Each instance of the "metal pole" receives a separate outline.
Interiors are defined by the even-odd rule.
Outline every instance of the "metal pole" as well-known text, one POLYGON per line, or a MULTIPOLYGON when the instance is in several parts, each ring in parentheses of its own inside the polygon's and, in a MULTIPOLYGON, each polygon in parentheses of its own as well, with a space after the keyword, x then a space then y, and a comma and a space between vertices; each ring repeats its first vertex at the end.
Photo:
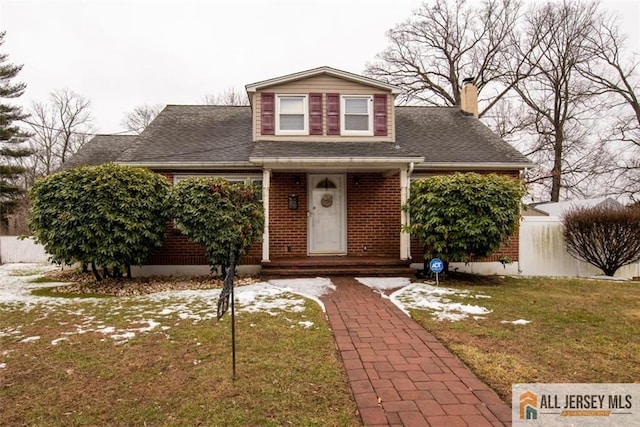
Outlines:
POLYGON ((235 382, 236 378, 236 348, 235 325, 235 317, 234 294, 234 287, 232 284, 231 291, 231 321, 232 343, 232 378, 235 382))

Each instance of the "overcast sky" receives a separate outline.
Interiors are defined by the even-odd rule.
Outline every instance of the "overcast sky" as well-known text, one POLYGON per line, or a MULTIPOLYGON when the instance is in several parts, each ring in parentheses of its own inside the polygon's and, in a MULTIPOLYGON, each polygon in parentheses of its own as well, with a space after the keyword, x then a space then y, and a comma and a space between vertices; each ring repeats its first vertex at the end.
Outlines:
MULTIPOLYGON (((206 94, 219 93, 230 86, 243 90, 246 84, 323 65, 358 73, 387 45, 385 32, 411 15, 411 11, 420 5, 421 0, 245 0, 173 1, 131 0, 118 1, 76 0, 49 1, 41 0, 0 0, 0 30, 6 30, 5 42, 0 51, 9 54, 10 63, 25 65, 17 80, 27 83, 27 90, 18 102, 27 106, 32 100, 45 101, 53 89, 68 88, 91 99, 95 130, 102 134, 123 131, 120 123, 124 114, 140 104, 198 104, 206 94)), ((604 8, 621 13, 623 28, 629 35, 635 51, 640 52, 640 3, 636 0, 601 1, 604 8)))

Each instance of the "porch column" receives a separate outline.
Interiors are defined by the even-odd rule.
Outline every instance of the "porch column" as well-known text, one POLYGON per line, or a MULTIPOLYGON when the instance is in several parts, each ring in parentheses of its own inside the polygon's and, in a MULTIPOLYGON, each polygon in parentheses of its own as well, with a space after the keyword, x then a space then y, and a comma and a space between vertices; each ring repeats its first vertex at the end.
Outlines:
POLYGON ((262 254, 262 261, 266 262, 270 261, 269 246, 269 201, 271 169, 263 169, 263 184, 262 191, 264 214, 265 220, 263 233, 262 254))
MULTIPOLYGON (((410 259, 410 253, 409 249, 410 241, 410 235, 404 231, 404 227, 408 224, 408 213, 401 209, 401 224, 400 243, 400 259, 405 260, 410 259)), ((400 171, 401 208, 405 205, 408 199, 408 190, 409 186, 408 171, 403 168, 400 171)))

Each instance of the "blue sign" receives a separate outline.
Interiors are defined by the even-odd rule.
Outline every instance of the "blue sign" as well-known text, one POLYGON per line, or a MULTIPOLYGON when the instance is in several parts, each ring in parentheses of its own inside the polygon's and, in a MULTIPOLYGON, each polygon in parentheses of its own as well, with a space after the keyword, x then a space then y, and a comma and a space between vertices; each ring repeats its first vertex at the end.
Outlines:
POLYGON ((433 258, 430 262, 429 267, 432 272, 437 274, 442 272, 444 268, 444 264, 442 260, 438 258, 433 258))

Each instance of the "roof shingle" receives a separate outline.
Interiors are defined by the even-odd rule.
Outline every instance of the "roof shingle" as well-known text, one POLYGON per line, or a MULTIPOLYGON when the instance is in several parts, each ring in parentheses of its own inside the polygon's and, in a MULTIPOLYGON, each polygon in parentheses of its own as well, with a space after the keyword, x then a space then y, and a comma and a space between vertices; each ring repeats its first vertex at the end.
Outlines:
MULTIPOLYGON (((477 119, 463 113, 457 107, 396 107, 396 143, 380 142, 326 142, 318 140, 299 141, 252 142, 251 106, 168 105, 137 139, 133 146, 129 135, 119 142, 125 145, 127 139, 130 148, 122 151, 116 143, 104 153, 101 143, 86 152, 78 152, 80 158, 71 160, 92 164, 113 160, 134 164, 172 165, 221 164, 240 164, 251 165, 250 159, 258 162, 262 159, 332 158, 367 159, 418 159, 424 157, 424 165, 466 164, 470 166, 484 164, 505 164, 523 167, 532 165, 527 158, 499 137, 477 119), (121 152, 117 159, 110 158, 108 150, 121 152)), ((95 137, 87 147, 107 136, 95 137)))
POLYGON ((138 135, 110 135, 100 134, 94 136, 91 140, 86 143, 72 156, 61 166, 60 170, 70 169, 78 166, 87 165, 97 165, 105 163, 119 161, 123 155, 134 148, 138 135))

